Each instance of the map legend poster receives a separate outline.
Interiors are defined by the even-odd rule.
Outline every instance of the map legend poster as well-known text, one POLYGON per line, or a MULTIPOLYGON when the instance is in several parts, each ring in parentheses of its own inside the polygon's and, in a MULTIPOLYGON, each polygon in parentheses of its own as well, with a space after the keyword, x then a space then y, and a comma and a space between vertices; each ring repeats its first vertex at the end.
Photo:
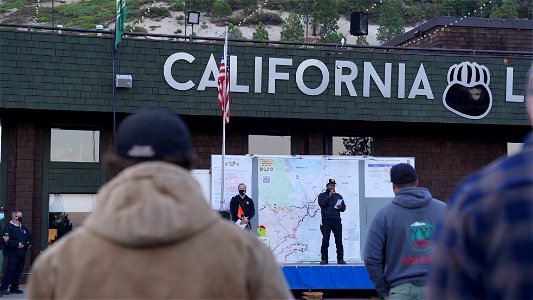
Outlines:
POLYGON ((401 163, 411 164, 415 168, 415 161, 414 157, 392 158, 381 158, 375 157, 365 161, 365 198, 394 198, 394 193, 392 189, 392 185, 390 179, 390 169, 395 165, 401 163))
MULTIPOLYGON (((238 194, 238 184, 245 183, 250 194, 253 189, 252 178, 252 156, 234 155, 225 155, 224 180, 224 197, 223 210, 228 212, 231 198, 238 194)), ((220 210, 221 194, 221 155, 211 155, 211 207, 218 212, 220 210)))

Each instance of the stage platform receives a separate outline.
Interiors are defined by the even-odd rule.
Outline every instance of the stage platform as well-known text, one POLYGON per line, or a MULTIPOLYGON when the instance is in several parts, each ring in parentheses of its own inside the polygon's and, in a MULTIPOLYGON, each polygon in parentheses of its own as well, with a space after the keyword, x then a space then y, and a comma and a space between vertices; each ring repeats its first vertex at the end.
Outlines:
POLYGON ((349 290, 356 289, 375 289, 368 276, 364 265, 360 264, 354 264, 340 265, 332 263, 326 265, 322 265, 318 264, 284 264, 281 267, 290 289, 308 289, 312 290, 321 289, 345 289, 349 290))

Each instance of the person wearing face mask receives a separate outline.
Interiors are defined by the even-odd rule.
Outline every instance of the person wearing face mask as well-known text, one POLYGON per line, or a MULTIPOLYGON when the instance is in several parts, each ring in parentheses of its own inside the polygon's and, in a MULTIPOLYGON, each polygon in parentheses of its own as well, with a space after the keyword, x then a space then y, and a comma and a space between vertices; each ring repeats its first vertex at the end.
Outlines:
POLYGON ((5 242, 3 253, 8 260, 0 288, 0 292, 2 295, 17 294, 21 294, 24 292, 19 289, 19 282, 24 266, 26 254, 28 249, 31 245, 32 235, 28 227, 23 224, 23 217, 21 211, 15 211, 11 213, 12 220, 7 225, 3 232, 3 236, 9 237, 9 241, 5 242))
MULTIPOLYGON (((3 249, 6 242, 9 241, 9 236, 7 235, 3 235, 3 239, 1 240, 0 241, 0 269, 3 265, 3 249)), ((2 224, 5 217, 5 213, 9 212, 2 206, 1 208, 0 206, 0 224, 2 224)), ((3 232, 4 226, 0 226, 0 232, 3 232)), ((0 292, 0 297, 2 296, 0 292)))
POLYGON ((240 224, 242 225, 247 224, 245 227, 246 229, 251 230, 250 220, 255 216, 255 210, 254 203, 252 199, 246 195, 246 185, 243 183, 239 183, 238 188, 239 194, 233 197, 230 202, 230 211, 232 219, 235 222, 240 221, 236 224, 240 224))

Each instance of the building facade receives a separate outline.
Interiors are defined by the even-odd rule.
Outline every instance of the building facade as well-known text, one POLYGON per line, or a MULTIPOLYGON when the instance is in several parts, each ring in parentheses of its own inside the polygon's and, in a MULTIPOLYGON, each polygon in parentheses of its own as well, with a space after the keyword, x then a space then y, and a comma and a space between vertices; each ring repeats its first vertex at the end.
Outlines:
MULTIPOLYGON (((278 135, 291 137, 291 154, 310 155, 332 155, 332 137, 373 137, 372 156, 414 156, 421 185, 429 188, 435 197, 445 200, 458 182, 467 175, 505 153, 508 142, 519 142, 530 130, 524 103, 524 85, 531 58, 501 52, 477 55, 426 53, 397 53, 378 49, 371 51, 354 47, 294 47, 230 42, 231 102, 231 119, 226 128, 226 154, 249 154, 249 135, 278 135)), ((32 258, 63 234, 60 230, 77 227, 92 207, 86 196, 93 197, 108 176, 102 162, 106 152, 114 150, 114 128, 126 115, 144 107, 165 107, 183 116, 191 128, 194 149, 198 156, 197 169, 210 169, 210 155, 221 153, 222 119, 217 103, 216 81, 222 48, 218 41, 179 41, 170 37, 166 39, 126 38, 119 45, 114 64, 115 74, 127 74, 133 77, 132 88, 113 88, 112 37, 63 31, 63 35, 48 31, 0 31, 0 119, 1 123, 0 202, 12 210, 22 210, 34 235, 32 258), (85 199, 82 204, 76 204, 78 197, 85 199)))

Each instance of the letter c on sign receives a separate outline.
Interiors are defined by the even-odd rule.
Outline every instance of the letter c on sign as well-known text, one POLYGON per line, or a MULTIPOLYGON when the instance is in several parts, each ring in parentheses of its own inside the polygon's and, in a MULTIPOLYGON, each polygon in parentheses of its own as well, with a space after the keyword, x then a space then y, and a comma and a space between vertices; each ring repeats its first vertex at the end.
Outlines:
POLYGON ((168 85, 177 90, 188 90, 194 87, 195 84, 190 80, 184 83, 177 82, 172 76, 172 67, 175 62, 179 60, 184 60, 190 63, 192 63, 196 58, 188 53, 182 52, 178 52, 180 53, 175 53, 168 57, 164 65, 164 77, 168 85))

